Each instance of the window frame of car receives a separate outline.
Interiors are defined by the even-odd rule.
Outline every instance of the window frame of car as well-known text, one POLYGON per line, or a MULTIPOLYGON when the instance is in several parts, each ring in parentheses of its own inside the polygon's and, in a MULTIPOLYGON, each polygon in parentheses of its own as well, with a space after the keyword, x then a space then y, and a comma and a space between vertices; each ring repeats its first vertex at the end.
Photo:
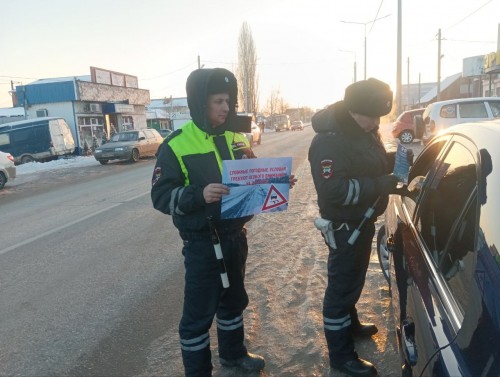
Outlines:
POLYGON ((487 106, 485 101, 473 101, 469 102, 461 102, 457 103, 458 113, 460 119, 467 119, 488 118, 489 116, 487 106), (482 114, 476 114, 480 110, 482 114), (473 115, 472 112, 477 112, 473 115))
MULTIPOLYGON (((423 257, 430 272, 439 290, 439 295, 445 303, 444 307, 448 312, 448 317, 452 319, 453 328, 458 332, 463 323, 466 305, 463 304, 464 300, 457 300, 457 291, 446 279, 446 272, 441 271, 442 265, 433 257, 431 249, 423 235, 418 223, 422 216, 421 211, 428 197, 433 182, 450 153, 458 144, 468 150, 474 162, 476 178, 475 186, 463 203, 458 215, 451 225, 442 254, 443 258, 450 252, 450 248, 457 234, 462 220, 468 215, 470 210, 474 211, 474 220, 473 261, 467 265, 469 277, 472 278, 477 261, 479 218, 480 208, 477 196, 479 171, 479 152, 473 142, 462 136, 450 134, 438 138, 424 150, 415 163, 410 172, 410 187, 413 180, 425 177, 420 183, 420 190, 403 198, 402 205, 415 239, 419 245, 419 249, 423 251, 423 257)), ((464 301, 470 302, 471 296, 464 301)))

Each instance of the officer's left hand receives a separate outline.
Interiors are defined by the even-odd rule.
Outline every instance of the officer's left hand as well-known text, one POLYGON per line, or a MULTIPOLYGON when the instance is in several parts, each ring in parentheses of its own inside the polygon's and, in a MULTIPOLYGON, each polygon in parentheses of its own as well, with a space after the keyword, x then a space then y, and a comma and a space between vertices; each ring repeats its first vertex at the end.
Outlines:
POLYGON ((291 176, 290 174, 289 182, 290 188, 293 188, 296 182, 297 182, 297 178, 292 174, 291 176))
POLYGON ((203 195, 206 203, 209 204, 215 202, 220 201, 222 197, 222 195, 226 195, 229 194, 229 187, 225 185, 218 183, 211 183, 206 186, 203 191, 203 195))

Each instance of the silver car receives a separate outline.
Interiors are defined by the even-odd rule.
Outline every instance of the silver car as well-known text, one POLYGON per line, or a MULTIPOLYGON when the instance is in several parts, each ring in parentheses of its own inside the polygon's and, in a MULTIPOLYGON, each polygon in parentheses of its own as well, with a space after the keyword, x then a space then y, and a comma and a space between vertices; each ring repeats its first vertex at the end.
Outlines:
POLYGON ((132 162, 136 162, 143 157, 154 156, 163 140, 163 138, 157 130, 153 129, 145 129, 141 130, 126 131, 113 135, 108 143, 103 144, 94 151, 94 156, 102 165, 107 164, 109 160, 113 160, 117 159, 122 160, 128 160, 132 162))
POLYGON ((16 178, 16 167, 14 161, 14 157, 10 153, 0 152, 0 190, 3 189, 8 180, 16 178))

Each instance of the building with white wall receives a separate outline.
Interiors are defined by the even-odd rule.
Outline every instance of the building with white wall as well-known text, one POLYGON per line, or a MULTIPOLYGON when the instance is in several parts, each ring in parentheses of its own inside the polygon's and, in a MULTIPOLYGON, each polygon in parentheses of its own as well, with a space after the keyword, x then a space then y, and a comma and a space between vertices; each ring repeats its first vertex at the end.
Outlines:
POLYGON ((91 146, 93 139, 97 139, 99 143, 105 138, 109 138, 111 134, 124 130, 147 128, 145 107, 150 101, 149 90, 138 89, 138 79, 134 76, 98 68, 90 67, 91 74, 86 76, 65 77, 39 80, 26 85, 17 86, 15 91, 19 105, 24 108, 27 119, 46 116, 54 116, 64 118, 70 127, 77 147, 75 152, 80 154, 86 144, 91 146))

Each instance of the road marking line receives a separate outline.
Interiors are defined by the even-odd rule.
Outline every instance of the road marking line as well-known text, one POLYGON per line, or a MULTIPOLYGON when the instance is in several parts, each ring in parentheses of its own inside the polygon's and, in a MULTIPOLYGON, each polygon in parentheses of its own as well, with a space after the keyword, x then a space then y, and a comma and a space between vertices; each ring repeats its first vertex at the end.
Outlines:
POLYGON ((140 194, 119 203, 114 204, 108 207, 101 209, 96 212, 87 215, 83 217, 60 226, 33 237, 11 246, 4 249, 0 250, 0 255, 4 254, 22 246, 26 245, 39 239, 74 225, 82 221, 86 220, 99 214, 114 208, 128 202, 136 199, 142 196, 149 194, 149 190, 148 192, 140 194))

